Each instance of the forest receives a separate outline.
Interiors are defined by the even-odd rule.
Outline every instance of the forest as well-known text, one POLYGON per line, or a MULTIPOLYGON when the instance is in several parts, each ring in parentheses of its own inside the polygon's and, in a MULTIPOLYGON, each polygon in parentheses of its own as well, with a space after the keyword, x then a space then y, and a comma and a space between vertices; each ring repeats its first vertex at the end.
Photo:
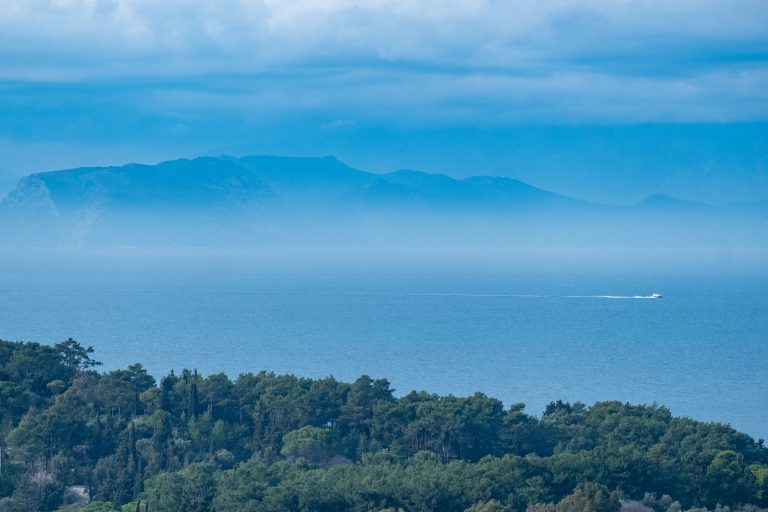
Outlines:
POLYGON ((193 370, 171 371, 157 381, 140 363, 101 373, 93 349, 70 339, 54 345, 0 340, 0 511, 190 511, 356 511, 683 512, 757 512, 768 507, 768 450, 763 443, 726 425, 673 416, 667 408, 656 404, 634 405, 611 401, 589 405, 553 400, 539 416, 527 413, 522 403, 507 405, 480 392, 467 397, 441 396, 422 391, 396 395, 388 380, 362 376, 350 384, 331 378, 312 379, 266 372, 240 374, 233 380, 223 373, 204 376, 193 370))

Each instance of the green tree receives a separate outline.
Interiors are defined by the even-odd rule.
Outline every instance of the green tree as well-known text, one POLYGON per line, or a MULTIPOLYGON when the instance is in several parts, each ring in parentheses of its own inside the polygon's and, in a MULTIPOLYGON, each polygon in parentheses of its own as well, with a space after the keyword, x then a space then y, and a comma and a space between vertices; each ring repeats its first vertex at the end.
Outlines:
POLYGON ((195 370, 194 380, 191 381, 189 394, 189 398, 188 413, 189 417, 193 419, 197 419, 199 412, 199 401, 197 383, 197 372, 195 370))
POLYGON ((117 504, 122 504, 135 499, 141 490, 142 474, 142 464, 136 448, 136 434, 134 424, 131 422, 121 435, 117 450, 115 454, 98 461, 95 472, 95 480, 99 483, 94 492, 96 498, 108 501, 117 504))
POLYGON ((386 378, 374 380, 365 375, 355 381, 352 385, 345 402, 341 408, 341 421, 344 429, 370 435, 372 421, 374 414, 374 407, 378 401, 392 401, 392 391, 386 378))
POLYGON ((180 472, 183 478, 181 493, 180 509, 189 512, 207 512, 211 510, 212 503, 215 495, 216 487, 214 476, 215 468, 212 464, 204 463, 194 463, 180 472))
POLYGON ((102 363, 91 358, 90 356, 94 351, 93 346, 84 347, 78 342, 71 338, 59 343, 55 344, 53 348, 60 354, 63 363, 73 374, 81 370, 86 370, 102 364, 102 363))
POLYGON ((465 510, 465 512, 511 512, 513 509, 510 507, 504 505, 499 501, 494 499, 490 499, 492 500, 482 502, 478 502, 474 504, 465 510))
POLYGON ((619 512, 621 505, 618 493, 609 491, 605 486, 594 483, 579 483, 574 490, 573 493, 563 498, 555 507, 555 512, 619 512))
POLYGON ((44 474, 37 473, 33 475, 29 475, 22 479, 16 487, 11 497, 12 509, 15 512, 28 512, 49 511, 57 509, 62 503, 64 491, 64 486, 60 483, 52 480, 44 474))
POLYGON ((706 497, 706 503, 710 506, 731 503, 736 504, 747 503, 756 498, 754 491, 755 487, 755 476, 749 469, 745 463, 743 455, 731 450, 724 450, 719 452, 708 466, 705 477, 706 497))
POLYGON ((288 433, 283 437, 283 446, 281 450, 281 454, 292 459, 303 459, 313 464, 327 464, 331 458, 339 452, 339 439, 337 434, 333 429, 306 426, 288 433))

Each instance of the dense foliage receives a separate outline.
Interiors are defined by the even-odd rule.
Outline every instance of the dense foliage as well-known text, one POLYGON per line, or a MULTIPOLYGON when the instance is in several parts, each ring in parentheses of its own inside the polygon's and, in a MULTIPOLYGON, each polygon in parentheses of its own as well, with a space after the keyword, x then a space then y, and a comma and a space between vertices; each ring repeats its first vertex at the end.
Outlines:
POLYGON ((170 372, 157 383, 140 364, 102 374, 96 371, 91 349, 70 340, 54 345, 0 341, 0 497, 0 510, 112 510, 191 511, 392 510, 582 512, 678 512, 696 507, 725 511, 729 508, 755 509, 768 506, 768 451, 762 443, 725 425, 674 418, 665 407, 602 402, 589 407, 557 401, 550 404, 540 419, 525 413, 521 403, 505 409, 500 401, 478 393, 469 397, 440 396, 418 391, 396 398, 387 380, 362 377, 350 384, 327 378, 314 380, 270 373, 243 374, 233 381, 222 373, 203 377, 195 371, 170 372))

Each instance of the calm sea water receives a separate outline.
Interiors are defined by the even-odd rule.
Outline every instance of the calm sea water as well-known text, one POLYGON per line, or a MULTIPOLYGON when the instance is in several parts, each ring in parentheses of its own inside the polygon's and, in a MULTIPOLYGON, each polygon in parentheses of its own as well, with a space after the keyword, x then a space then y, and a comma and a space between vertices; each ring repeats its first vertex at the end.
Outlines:
POLYGON ((223 371, 231 375, 262 369, 311 377, 332 375, 347 382, 363 374, 389 379, 398 394, 417 389, 462 395, 480 391, 509 403, 526 402, 528 412, 539 415, 548 401, 560 399, 590 403, 611 399, 637 403, 657 402, 669 407, 674 414, 727 423, 756 437, 768 437, 768 277, 760 273, 576 271, 518 271, 504 266, 430 269, 376 265, 329 269, 273 270, 270 262, 225 264, 208 260, 192 264, 134 265, 111 262, 63 267, 57 262, 4 263, 0 284, 0 338, 54 343, 70 336, 95 347, 107 370, 141 361, 157 378, 172 369, 195 368, 204 373, 223 371), (663 300, 605 298, 601 295, 635 296, 663 292, 663 300))

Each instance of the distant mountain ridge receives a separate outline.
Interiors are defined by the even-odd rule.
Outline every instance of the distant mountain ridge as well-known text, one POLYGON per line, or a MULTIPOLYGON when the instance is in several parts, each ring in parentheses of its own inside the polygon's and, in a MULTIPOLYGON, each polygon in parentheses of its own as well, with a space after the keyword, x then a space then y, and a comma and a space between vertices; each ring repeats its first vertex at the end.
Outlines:
POLYGON ((10 190, 12 190, 21 178, 21 177, 16 174, 11 172, 4 169, 0 169, 0 198, 4 197, 10 190))
POLYGON ((37 173, 23 178, 0 203, 0 230, 11 241, 72 245, 213 244, 264 244, 308 240, 322 242, 325 231, 333 241, 372 238, 378 243, 423 238, 418 232, 446 234, 454 227, 470 240, 477 241, 479 233, 487 229, 490 238, 524 232, 529 225, 535 238, 554 238, 553 219, 566 224, 594 225, 596 221, 638 223, 638 219, 654 216, 708 219, 736 215, 760 222, 768 211, 768 202, 721 206, 677 200, 660 194, 628 207, 602 205, 560 195, 511 178, 492 176, 475 176, 463 179, 405 169, 380 175, 355 169, 333 157, 305 158, 261 156, 178 159, 153 165, 131 164, 113 167, 92 167, 37 173), (547 218, 550 225, 533 226, 547 218))

